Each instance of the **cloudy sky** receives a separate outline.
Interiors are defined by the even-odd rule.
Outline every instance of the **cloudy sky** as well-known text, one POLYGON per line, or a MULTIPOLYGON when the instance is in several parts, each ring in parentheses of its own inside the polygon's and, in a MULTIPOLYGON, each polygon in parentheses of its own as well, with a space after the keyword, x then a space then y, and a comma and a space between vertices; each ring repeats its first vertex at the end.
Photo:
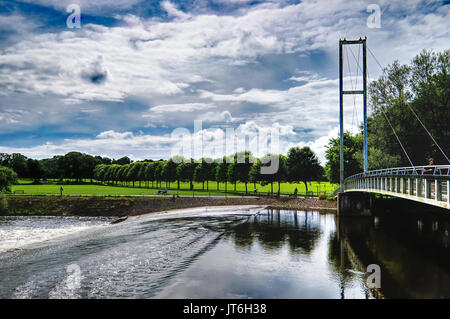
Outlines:
MULTIPOLYGON (((182 138, 173 132, 192 132, 194 139, 218 144, 228 128, 244 134, 255 132, 260 135, 275 130, 279 133, 279 152, 286 154, 288 147, 310 145, 324 164, 324 147, 330 138, 338 135, 338 42, 340 38, 355 39, 366 36, 369 47, 383 67, 397 59, 406 64, 424 48, 440 51, 450 48, 450 2, 425 0, 396 1, 380 0, 303 0, 256 1, 248 0, 165 0, 161 1, 135 0, 40 0, 0 1, 0 152, 19 152, 29 157, 44 158, 74 150, 114 158, 126 155, 135 160, 147 158, 169 158, 182 138), (67 6, 77 3, 81 10, 81 28, 69 28, 67 6), (377 4, 381 10, 380 28, 376 28, 373 11, 368 9, 370 4, 377 4), (194 134, 194 120, 198 126, 194 134)), ((346 50, 346 88, 356 88, 361 82, 356 65, 361 53, 357 46, 346 50)), ((358 98, 346 97, 345 126, 349 129, 357 127, 362 118, 362 107, 358 98)), ((375 78, 380 75, 380 69, 369 53, 368 60, 369 77, 375 78)), ((241 142, 233 146, 244 147, 241 142)))

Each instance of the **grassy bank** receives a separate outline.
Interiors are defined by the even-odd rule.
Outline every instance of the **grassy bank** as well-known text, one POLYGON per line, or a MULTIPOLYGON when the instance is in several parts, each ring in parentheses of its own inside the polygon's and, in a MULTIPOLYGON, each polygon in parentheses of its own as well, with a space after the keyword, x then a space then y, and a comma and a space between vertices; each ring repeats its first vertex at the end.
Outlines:
MULTIPOLYGON (((31 180, 21 179, 18 185, 12 185, 12 192, 28 194, 59 194, 61 185, 64 190, 64 194, 71 195, 147 195, 158 193, 155 182, 154 187, 149 183, 142 182, 139 188, 139 183, 135 183, 135 188, 130 182, 123 185, 104 185, 95 182, 91 185, 87 180, 82 184, 70 184, 74 182, 66 179, 64 182, 54 181, 44 181, 39 184, 33 184, 31 180)), ((213 196, 224 196, 225 188, 225 183, 219 183, 219 190, 217 190, 217 182, 209 182, 209 191, 206 191, 206 182, 204 192, 201 183, 194 183, 194 188, 195 196, 200 196, 204 195, 213 196)), ((326 194, 330 194, 337 188, 337 184, 332 184, 328 182, 312 182, 307 185, 311 195, 326 194)), ((302 183, 297 184, 285 183, 281 183, 280 194, 292 194, 297 186, 299 194, 306 194, 306 186, 302 183)), ((184 182, 180 183, 180 190, 177 189, 177 183, 168 184, 169 194, 188 195, 192 195, 193 191, 189 190, 190 184, 184 182)), ((256 188, 259 194, 268 194, 271 190, 271 186, 256 184, 256 188)), ((236 188, 238 193, 245 192, 245 183, 237 183, 236 188)), ((226 195, 231 196, 234 191, 234 184, 228 183, 226 187, 229 193, 226 195)), ((253 193, 254 187, 253 183, 248 183, 247 188, 249 193, 253 193)), ((278 185, 276 182, 273 186, 274 193, 278 193, 278 185)), ((162 188, 166 187, 166 183, 162 183, 162 188)))

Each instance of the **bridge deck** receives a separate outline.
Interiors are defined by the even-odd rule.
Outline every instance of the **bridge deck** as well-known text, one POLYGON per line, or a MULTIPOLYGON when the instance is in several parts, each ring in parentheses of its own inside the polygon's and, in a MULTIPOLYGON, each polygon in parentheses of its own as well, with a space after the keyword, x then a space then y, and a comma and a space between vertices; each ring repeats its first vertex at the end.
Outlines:
POLYGON ((344 182, 344 192, 366 192, 375 193, 397 197, 420 202, 439 207, 450 209, 450 198, 449 194, 450 186, 450 165, 439 165, 437 166, 405 167, 370 171, 354 175, 347 178, 344 182))

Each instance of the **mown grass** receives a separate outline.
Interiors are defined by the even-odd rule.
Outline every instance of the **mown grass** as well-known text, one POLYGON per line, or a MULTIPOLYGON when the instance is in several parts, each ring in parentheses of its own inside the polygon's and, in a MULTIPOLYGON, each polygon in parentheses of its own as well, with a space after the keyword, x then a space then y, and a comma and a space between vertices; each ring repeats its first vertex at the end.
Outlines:
MULTIPOLYGON (((17 185, 12 186, 12 192, 23 191, 24 194, 59 194, 61 185, 64 189, 63 194, 70 195, 143 195, 157 194, 158 189, 155 182, 152 188, 152 183, 141 182, 140 188, 138 182, 135 183, 135 187, 132 187, 132 183, 126 183, 123 185, 114 186, 97 183, 91 184, 86 180, 81 184, 75 184, 74 181, 66 181, 62 183, 55 181, 44 181, 39 184, 33 184, 31 180, 21 179, 17 185)), ((209 181, 209 192, 205 183, 205 191, 202 191, 202 183, 194 183, 194 190, 195 196, 207 195, 214 196, 224 196, 225 186, 224 182, 219 184, 219 191, 217 191, 217 182, 209 181)), ((308 190, 312 191, 312 195, 325 194, 329 195, 339 186, 327 182, 312 182, 308 184, 308 190)), ((173 182, 167 185, 169 195, 170 194, 189 195, 193 195, 193 191, 189 190, 189 182, 180 182, 180 190, 177 190, 177 183, 173 182)), ((299 195, 306 193, 306 186, 302 183, 297 184, 285 183, 281 183, 281 194, 292 194, 297 186, 299 195)), ((258 194, 266 194, 270 192, 271 188, 270 184, 264 186, 256 184, 258 194)), ((236 191, 241 193, 245 192, 245 183, 237 183, 236 187, 236 191)), ((234 192, 234 184, 228 183, 227 185, 228 197, 234 192)), ((247 191, 252 195, 254 188, 253 183, 247 183, 247 191)), ((274 183, 273 188, 274 193, 278 193, 278 183, 274 183)), ((162 182, 161 188, 166 187, 166 183, 162 182)))

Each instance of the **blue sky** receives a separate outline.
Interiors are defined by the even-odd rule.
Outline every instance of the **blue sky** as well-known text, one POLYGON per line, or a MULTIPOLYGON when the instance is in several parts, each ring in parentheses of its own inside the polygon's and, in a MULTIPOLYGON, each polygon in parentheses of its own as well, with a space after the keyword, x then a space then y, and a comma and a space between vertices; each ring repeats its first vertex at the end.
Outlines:
MULTIPOLYGON (((280 137, 278 151, 285 154, 289 147, 309 145, 317 154, 324 165, 324 148, 330 137, 338 136, 338 40, 345 37, 350 39, 368 36, 368 45, 382 64, 386 65, 396 60, 406 64, 424 48, 440 51, 450 48, 450 6, 447 1, 346 1, 342 0, 320 1, 309 0, 298 1, 196 0, 185 1, 97 0, 50 0, 0 1, 0 152, 19 152, 34 158, 44 158, 74 150, 117 158, 125 154, 135 160, 147 158, 169 158, 180 139, 172 134, 176 128, 185 128, 192 132, 195 120, 202 120, 202 130, 193 134, 193 138, 207 140, 212 144, 220 143, 226 128, 232 128, 244 134, 260 134, 276 129, 280 137), (81 28, 69 29, 66 24, 68 4, 79 4, 81 11, 81 28), (381 28, 370 28, 367 22, 369 4, 378 4, 381 10, 381 28)), ((360 98, 346 99, 345 127, 354 130, 361 119, 360 98)), ((370 78, 380 76, 380 69, 369 54, 368 65, 370 78)), ((346 71, 346 85, 355 85, 356 67, 346 71)), ((358 57, 358 50, 354 47, 352 52, 348 51, 350 63, 355 66, 352 54, 358 57)))

